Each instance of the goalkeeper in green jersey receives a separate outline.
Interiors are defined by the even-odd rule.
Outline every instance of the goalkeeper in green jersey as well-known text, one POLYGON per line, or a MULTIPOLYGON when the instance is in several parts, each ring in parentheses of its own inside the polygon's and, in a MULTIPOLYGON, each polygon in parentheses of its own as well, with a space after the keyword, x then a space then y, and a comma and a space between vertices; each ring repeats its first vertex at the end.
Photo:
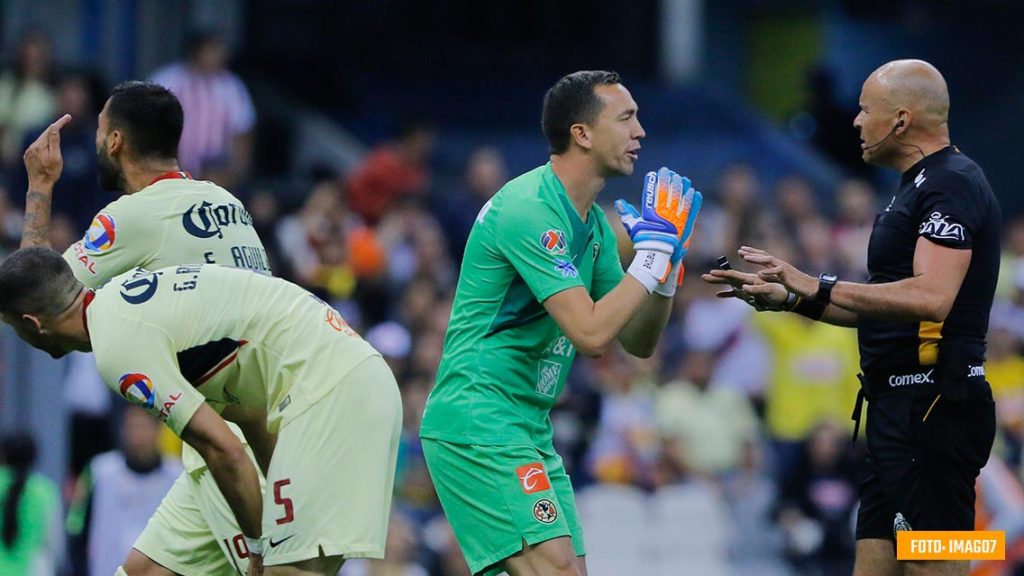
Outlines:
POLYGON ((615 72, 583 71, 564 76, 545 95, 541 124, 551 147, 551 161, 508 182, 481 210, 468 239, 436 385, 428 399, 421 429, 425 458, 445 512, 473 574, 552 575, 586 575, 582 534, 569 479, 553 445, 549 411, 562 389, 577 349, 587 356, 599 356, 618 340, 629 353, 642 357, 651 356, 667 321, 682 273, 682 261, 702 199, 688 180, 666 169, 646 174, 640 210, 621 200, 615 204, 637 252, 626 273, 619 262, 615 233, 595 200, 608 178, 632 174, 644 133, 637 116, 637 105, 615 72))

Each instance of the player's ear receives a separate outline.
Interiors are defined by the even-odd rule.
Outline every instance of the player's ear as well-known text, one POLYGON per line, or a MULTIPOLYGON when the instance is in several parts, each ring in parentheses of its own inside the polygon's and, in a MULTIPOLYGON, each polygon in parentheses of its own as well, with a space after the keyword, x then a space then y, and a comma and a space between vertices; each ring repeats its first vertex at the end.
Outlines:
POLYGON ((35 332, 42 333, 43 330, 40 318, 39 316, 25 313, 21 315, 20 320, 26 325, 33 328, 35 332))
POLYGON ((588 126, 581 123, 570 125, 570 135, 573 141, 579 146, 587 150, 589 150, 592 146, 590 131, 588 126))
POLYGON ((110 130, 107 135, 104 143, 107 148, 108 155, 114 156, 118 154, 123 150, 125 145, 124 132, 120 130, 110 130))

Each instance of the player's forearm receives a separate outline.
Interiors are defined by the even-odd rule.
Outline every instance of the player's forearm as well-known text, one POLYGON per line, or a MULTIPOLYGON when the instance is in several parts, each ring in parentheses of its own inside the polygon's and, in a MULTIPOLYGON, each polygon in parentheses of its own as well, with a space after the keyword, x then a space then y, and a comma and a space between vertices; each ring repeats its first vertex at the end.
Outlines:
POLYGON ((875 284, 866 284, 850 282, 838 282, 832 291, 830 308, 839 307, 859 317, 868 317, 881 320, 916 322, 923 321, 942 322, 948 313, 948 308, 941 294, 929 288, 919 275, 895 282, 875 284))
POLYGON ((587 356, 599 356, 605 352, 630 320, 639 306, 650 297, 646 288, 631 276, 627 275, 617 286, 597 302, 592 301, 583 287, 578 287, 558 293, 544 301, 545 308, 579 352, 587 356))
POLYGON ((53 186, 40 186, 30 183, 26 198, 26 204, 20 248, 38 246, 50 247, 49 236, 50 232, 52 197, 53 186))
POLYGON ((834 325, 844 327, 857 327, 859 323, 859 316, 855 313, 835 305, 829 305, 820 319, 823 322, 834 325))
POLYGON ((648 297, 639 307, 619 334, 618 339, 627 352, 637 357, 646 358, 651 356, 655 351, 657 344, 670 316, 673 305, 673 299, 655 294, 648 297))
POLYGON ((239 441, 237 446, 230 449, 212 449, 203 456, 220 490, 232 511, 244 535, 253 538, 262 537, 262 499, 257 472, 255 467, 239 441))

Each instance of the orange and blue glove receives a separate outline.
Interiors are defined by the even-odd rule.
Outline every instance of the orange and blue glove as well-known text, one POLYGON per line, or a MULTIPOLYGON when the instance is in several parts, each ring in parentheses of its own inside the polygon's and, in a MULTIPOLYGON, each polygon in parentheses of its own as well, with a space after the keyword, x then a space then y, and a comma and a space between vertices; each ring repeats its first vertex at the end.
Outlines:
POLYGON ((671 284, 673 295, 678 279, 669 280, 679 263, 680 269, 686 246, 681 246, 681 236, 692 234, 692 223, 686 228, 692 212, 694 221, 702 200, 693 200, 700 194, 692 189, 689 180, 664 167, 656 173, 650 171, 646 176, 641 201, 642 211, 622 199, 615 201, 616 209, 634 245, 636 255, 628 271, 652 293, 662 284, 671 284))
POLYGON ((702 194, 691 187, 689 179, 683 177, 683 188, 685 192, 683 196, 684 210, 687 214, 686 221, 677 246, 670 259, 672 269, 667 280, 661 283, 655 288, 654 292, 669 297, 674 296, 677 287, 682 285, 685 268, 682 262, 690 246, 695 223, 702 207, 703 198, 702 194))

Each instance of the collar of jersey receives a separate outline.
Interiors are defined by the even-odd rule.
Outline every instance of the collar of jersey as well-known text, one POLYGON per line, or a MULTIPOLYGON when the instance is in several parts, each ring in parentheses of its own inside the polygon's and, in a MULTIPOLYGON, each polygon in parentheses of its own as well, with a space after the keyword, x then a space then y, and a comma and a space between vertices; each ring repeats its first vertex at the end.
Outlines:
POLYGON ((89 332, 87 316, 86 312, 95 297, 95 291, 87 288, 83 299, 82 314, 83 327, 84 327, 87 337, 89 336, 89 332))
MULTIPOLYGON (((552 188, 555 194, 559 199, 572 224, 575 229, 585 232, 589 231, 593 223, 593 219, 588 217, 586 222, 582 219, 569 198, 564 186, 552 169, 550 161, 548 162, 544 176, 552 182, 552 188)), ((596 202, 591 207, 591 212, 596 208, 596 202)))
POLYGON ((944 159, 949 155, 958 151, 955 146, 950 145, 943 148, 920 160, 907 170, 903 174, 901 178, 901 184, 905 184, 915 178, 922 168, 926 168, 934 162, 944 159))
POLYGON ((175 179, 184 179, 189 180, 193 179, 192 175, 186 171, 170 171, 165 173, 158 176, 150 182, 150 186, 162 180, 175 179))

